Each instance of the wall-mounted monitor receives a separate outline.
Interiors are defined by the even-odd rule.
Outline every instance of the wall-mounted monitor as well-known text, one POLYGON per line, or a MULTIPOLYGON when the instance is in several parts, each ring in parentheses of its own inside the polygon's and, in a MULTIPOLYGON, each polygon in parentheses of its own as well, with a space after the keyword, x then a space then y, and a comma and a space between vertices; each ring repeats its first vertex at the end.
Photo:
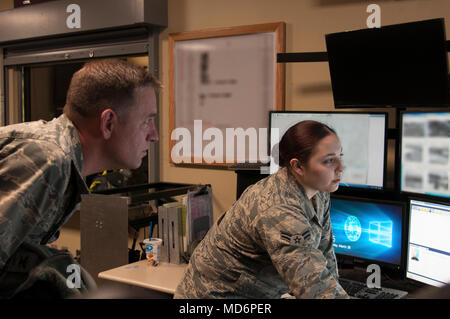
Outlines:
POLYGON ((391 25, 382 27, 335 33, 326 35, 326 43, 332 87, 334 101, 336 108, 345 107, 373 107, 396 106, 402 107, 427 105, 437 107, 450 105, 450 92, 448 58, 444 19, 433 19, 422 21, 391 25))
POLYGON ((277 143, 278 144, 284 134, 290 127, 299 122, 306 120, 313 120, 324 123, 336 131, 343 148, 343 159, 344 169, 341 180, 340 186, 349 187, 354 187, 368 189, 383 189, 385 184, 386 158, 386 151, 387 113, 336 112, 278 111, 272 111, 270 114, 270 148, 271 152, 270 173, 276 172, 279 168, 278 162, 274 157, 272 151, 277 143))

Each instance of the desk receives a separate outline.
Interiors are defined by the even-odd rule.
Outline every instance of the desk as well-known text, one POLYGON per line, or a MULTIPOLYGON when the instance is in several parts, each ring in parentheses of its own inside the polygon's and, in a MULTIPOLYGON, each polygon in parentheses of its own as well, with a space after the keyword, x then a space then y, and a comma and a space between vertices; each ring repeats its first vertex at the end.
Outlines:
POLYGON ((149 264, 147 260, 143 260, 129 264, 105 271, 98 274, 99 278, 118 282, 126 284, 162 292, 170 294, 174 294, 178 283, 182 280, 187 264, 181 264, 161 263, 156 267, 149 264))

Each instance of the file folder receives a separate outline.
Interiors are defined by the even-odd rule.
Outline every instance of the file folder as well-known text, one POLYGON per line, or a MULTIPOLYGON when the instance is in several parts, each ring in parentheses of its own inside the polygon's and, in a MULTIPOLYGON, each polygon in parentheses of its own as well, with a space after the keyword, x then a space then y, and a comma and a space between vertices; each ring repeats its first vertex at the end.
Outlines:
POLYGON ((159 238, 161 238, 162 239, 160 260, 162 262, 170 262, 169 257, 169 228, 168 221, 167 208, 163 206, 159 206, 158 209, 158 222, 159 238))
POLYGON ((183 252, 182 235, 182 206, 181 206, 167 208, 168 219, 169 233, 169 259, 170 263, 179 264, 183 262, 182 256, 183 252))

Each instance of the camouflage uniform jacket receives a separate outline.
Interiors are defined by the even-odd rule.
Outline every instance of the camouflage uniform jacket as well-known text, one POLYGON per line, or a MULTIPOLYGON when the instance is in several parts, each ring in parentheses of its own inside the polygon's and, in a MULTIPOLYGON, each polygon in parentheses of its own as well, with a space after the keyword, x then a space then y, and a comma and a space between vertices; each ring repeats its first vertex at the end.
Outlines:
POLYGON ((176 289, 175 298, 279 298, 287 292, 298 298, 349 298, 346 293, 339 284, 336 259, 332 244, 333 240, 329 213, 330 203, 329 193, 319 192, 309 201, 304 190, 288 171, 284 168, 248 188, 226 213, 220 217, 197 247, 192 255, 183 279, 176 289))
POLYGON ((70 218, 81 198, 80 194, 89 192, 81 173, 83 164, 81 144, 76 126, 64 115, 47 122, 43 120, 0 127, 0 269, 4 267, 6 262, 23 242, 44 245, 57 239, 60 227, 70 218))

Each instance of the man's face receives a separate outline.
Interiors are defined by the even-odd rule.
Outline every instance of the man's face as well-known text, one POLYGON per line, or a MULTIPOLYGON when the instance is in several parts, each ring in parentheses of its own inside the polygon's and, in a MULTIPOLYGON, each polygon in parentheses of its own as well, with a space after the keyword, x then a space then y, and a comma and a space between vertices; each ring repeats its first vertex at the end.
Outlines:
POLYGON ((333 192, 338 189, 343 169, 342 160, 342 148, 339 140, 336 135, 330 134, 319 142, 315 148, 314 153, 309 160, 304 170, 303 181, 311 188, 320 191, 333 192))
POLYGON ((156 96, 154 88, 150 86, 136 88, 135 95, 134 105, 129 108, 129 113, 126 118, 120 118, 118 126, 114 133, 115 146, 113 155, 118 168, 126 168, 135 169, 140 167, 142 163, 142 158, 146 156, 150 142, 158 141, 158 134, 154 122, 157 111, 156 104, 156 96))

